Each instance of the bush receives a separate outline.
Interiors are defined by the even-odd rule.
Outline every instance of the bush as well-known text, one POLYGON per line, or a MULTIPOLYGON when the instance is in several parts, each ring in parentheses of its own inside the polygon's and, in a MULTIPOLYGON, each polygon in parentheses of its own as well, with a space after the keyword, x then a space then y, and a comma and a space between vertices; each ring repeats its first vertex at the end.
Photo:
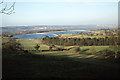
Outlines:
POLYGON ((2 43, 2 50, 3 56, 12 55, 17 53, 18 55, 18 51, 23 51, 23 48, 20 43, 15 40, 17 39, 13 39, 11 38, 9 39, 8 40, 8 41, 4 43, 2 43))
POLYGON ((49 50, 51 51, 53 47, 51 46, 49 46, 49 50))
POLYGON ((37 50, 41 47, 37 44, 36 45, 34 48, 37 50))
POLYGON ((16 39, 9 38, 8 42, 4 43, 2 43, 2 50, 5 51, 9 51, 7 52, 11 51, 9 52, 13 51, 11 52, 19 50, 23 50, 23 48, 20 43, 16 41, 16 39))
POLYGON ((115 54, 114 51, 108 50, 109 49, 104 49, 106 50, 101 51, 103 55, 107 56, 111 56, 115 54))
POLYGON ((57 51, 63 51, 63 49, 61 48, 56 48, 57 51))

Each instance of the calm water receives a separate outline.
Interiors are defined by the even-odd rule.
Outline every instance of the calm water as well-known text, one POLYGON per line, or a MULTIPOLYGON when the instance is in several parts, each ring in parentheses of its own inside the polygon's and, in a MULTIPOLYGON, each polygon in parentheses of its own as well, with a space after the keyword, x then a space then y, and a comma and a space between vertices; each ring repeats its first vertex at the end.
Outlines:
POLYGON ((38 39, 43 38, 47 36, 52 37, 56 37, 56 35, 50 34, 27 34, 23 35, 17 35, 12 37, 14 38, 27 39, 38 39))
POLYGON ((89 33, 89 32, 85 30, 97 30, 95 29, 88 29, 84 30, 86 29, 82 30, 78 29, 74 29, 72 30, 65 31, 59 32, 48 32, 44 34, 31 34, 17 35, 12 37, 14 38, 27 39, 38 39, 43 38, 47 36, 52 37, 56 37, 55 33, 56 34, 68 34, 81 33, 81 32, 84 33, 89 33))

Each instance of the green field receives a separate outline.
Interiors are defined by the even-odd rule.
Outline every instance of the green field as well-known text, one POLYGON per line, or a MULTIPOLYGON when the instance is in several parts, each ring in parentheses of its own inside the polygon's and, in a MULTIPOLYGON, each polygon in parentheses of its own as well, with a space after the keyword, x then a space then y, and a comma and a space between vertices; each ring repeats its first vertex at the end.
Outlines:
MULTIPOLYGON (((34 48, 36 44, 39 44, 40 46, 39 50, 49 50, 49 46, 42 43, 42 40, 38 39, 16 39, 17 41, 21 43, 21 44, 24 48, 26 50, 35 50, 35 48, 34 48)), ((98 52, 107 48, 109 48, 109 46, 82 46, 80 47, 82 51, 85 50, 87 50, 85 52, 89 53, 91 48, 94 47, 96 52, 98 52)), ((64 46, 54 45, 57 47, 66 49, 74 47, 77 47, 75 46, 64 46)), ((8 38, 6 37, 5 36, 2 40, 2 42, 7 42, 8 38)))
MULTIPOLYGON (((9 53, 11 54, 7 56, 4 56, 4 54, 7 54, 3 52, 3 78, 53 78, 57 79, 60 78, 77 79, 75 78, 84 79, 115 79, 119 78, 119 66, 120 64, 116 63, 114 63, 114 57, 106 58, 99 52, 105 49, 109 49, 113 50, 108 46, 81 46, 80 49, 79 53, 74 52, 73 48, 71 47, 77 47, 75 46, 60 46, 56 45, 56 47, 67 49, 71 48, 70 50, 58 51, 49 51, 49 46, 46 45, 42 43, 43 42, 39 39, 30 39, 32 40, 26 39, 17 39, 17 41, 21 43, 25 50, 29 50, 29 52, 29 53, 20 52, 16 52, 13 54, 9 53), (37 44, 41 45, 39 50, 47 50, 43 52, 41 51, 30 51, 31 50, 35 50, 34 47, 37 44), (94 50, 94 54, 93 52, 94 50)), ((7 42, 8 38, 6 37, 7 38, 3 38, 3 42, 7 42)))
POLYGON ((42 43, 40 39, 29 39, 31 40, 27 39, 17 39, 17 41, 21 43, 25 50, 35 50, 35 48, 33 48, 37 45, 36 44, 40 45, 40 49, 38 50, 49 50, 49 46, 46 45, 42 43))
MULTIPOLYGON (((94 33, 92 36, 87 34, 78 34, 80 33, 72 34, 59 34, 60 38, 105 38, 106 36, 104 31, 102 30, 92 30, 88 31, 94 33), (101 36, 101 34, 102 34, 102 35, 101 36)), ((92 33, 88 33, 90 34, 92 33)))
POLYGON ((83 35, 85 36, 78 34, 61 34, 61 38, 105 38, 106 36, 95 35, 93 36, 83 35))

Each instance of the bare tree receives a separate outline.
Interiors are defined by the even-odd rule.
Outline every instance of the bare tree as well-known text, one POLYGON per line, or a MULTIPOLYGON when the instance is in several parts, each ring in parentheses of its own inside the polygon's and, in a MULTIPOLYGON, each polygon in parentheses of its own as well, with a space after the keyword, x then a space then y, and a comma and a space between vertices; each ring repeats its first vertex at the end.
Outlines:
POLYGON ((15 10, 14 6, 15 8, 15 2, 11 2, 13 3, 11 5, 7 5, 9 4, 3 0, 3 1, 0 2, 1 7, 2 5, 2 10, 1 8, 0 13, 6 14, 9 15, 15 13, 14 10, 15 10))

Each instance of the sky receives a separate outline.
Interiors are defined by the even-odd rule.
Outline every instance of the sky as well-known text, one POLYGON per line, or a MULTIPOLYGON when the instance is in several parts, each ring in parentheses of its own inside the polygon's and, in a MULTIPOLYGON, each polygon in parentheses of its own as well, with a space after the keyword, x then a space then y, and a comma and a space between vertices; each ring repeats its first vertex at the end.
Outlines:
MULTIPOLYGON (((109 0, 109 2, 104 0, 104 2, 101 0, 100 2, 99 0, 95 2, 96 1, 90 2, 88 2, 88 0, 83 1, 81 0, 80 1, 74 0, 67 1, 69 0, 63 0, 59 1, 55 0, 47 1, 49 0, 40 0, 42 1, 34 2, 16 2, 15 7, 15 13, 10 15, 2 14, 2 25, 3 27, 8 26, 19 26, 42 25, 88 25, 105 24, 117 24, 118 20, 118 5, 117 0, 109 0)), ((11 4, 11 2, 8 2, 8 4, 11 4)))

